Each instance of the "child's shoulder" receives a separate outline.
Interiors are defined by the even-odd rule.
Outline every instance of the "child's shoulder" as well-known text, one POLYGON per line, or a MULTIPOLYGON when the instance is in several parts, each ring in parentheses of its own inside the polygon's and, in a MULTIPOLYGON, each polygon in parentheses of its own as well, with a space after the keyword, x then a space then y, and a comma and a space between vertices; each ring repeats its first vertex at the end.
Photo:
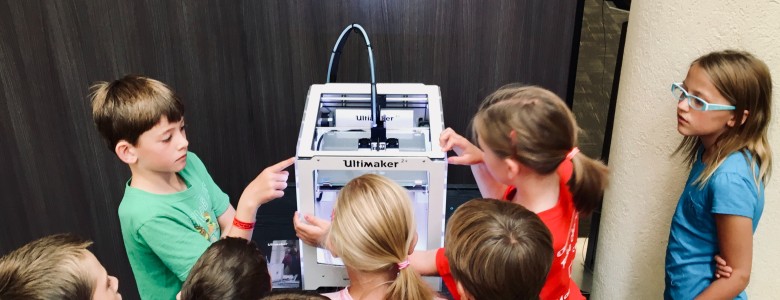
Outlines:
POLYGON ((167 195, 159 195, 145 192, 141 190, 132 188, 127 188, 118 208, 118 214, 120 219, 134 219, 138 220, 152 218, 160 212, 166 210, 169 205, 165 198, 167 195))
POLYGON ((751 167, 756 168, 755 162, 751 162, 752 158, 752 154, 748 151, 744 150, 742 151, 736 151, 731 153, 726 157, 718 168, 713 175, 719 174, 730 173, 744 174, 749 176, 752 174, 751 167))
POLYGON ((191 151, 187 151, 187 159, 186 157, 187 163, 188 165, 193 162, 201 165, 203 164, 202 160, 193 152, 191 151))
POLYGON ((340 296, 341 291, 336 291, 338 292, 325 293, 321 294, 321 295, 326 297, 330 299, 334 299, 339 300, 337 299, 342 299, 341 294, 340 296))
POLYGON ((194 152, 188 151, 186 160, 187 160, 185 169, 182 171, 187 172, 193 172, 191 171, 200 172, 205 172, 207 173, 205 165, 199 157, 194 152))
MULTIPOLYGON (((736 186, 742 186, 750 190, 754 190, 757 184, 756 176, 758 175, 759 171, 757 163, 752 161, 752 155, 747 151, 735 151, 727 156, 713 173, 708 185, 715 190, 722 188, 732 189, 736 186)), ((761 190, 763 185, 759 183, 761 190)))

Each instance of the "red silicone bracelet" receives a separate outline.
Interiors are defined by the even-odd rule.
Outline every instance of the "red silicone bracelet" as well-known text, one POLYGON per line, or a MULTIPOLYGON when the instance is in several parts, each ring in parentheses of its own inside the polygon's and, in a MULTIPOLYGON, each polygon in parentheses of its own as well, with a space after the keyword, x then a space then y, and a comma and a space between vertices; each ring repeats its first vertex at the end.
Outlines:
POLYGON ((246 230, 253 229, 255 224, 255 222, 250 223, 244 222, 241 221, 235 218, 234 217, 233 224, 234 226, 240 229, 246 230))

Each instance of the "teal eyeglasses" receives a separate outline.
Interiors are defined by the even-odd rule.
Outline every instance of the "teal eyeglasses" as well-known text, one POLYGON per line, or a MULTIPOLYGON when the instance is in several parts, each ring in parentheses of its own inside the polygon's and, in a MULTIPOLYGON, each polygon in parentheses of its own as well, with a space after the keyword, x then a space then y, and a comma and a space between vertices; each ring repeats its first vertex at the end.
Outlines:
POLYGON ((712 104, 701 98, 690 94, 682 87, 682 83, 673 83, 671 86, 671 92, 674 97, 678 102, 687 99, 689 107, 701 111, 715 111, 713 110, 725 111, 736 110, 735 106, 728 105, 712 104))

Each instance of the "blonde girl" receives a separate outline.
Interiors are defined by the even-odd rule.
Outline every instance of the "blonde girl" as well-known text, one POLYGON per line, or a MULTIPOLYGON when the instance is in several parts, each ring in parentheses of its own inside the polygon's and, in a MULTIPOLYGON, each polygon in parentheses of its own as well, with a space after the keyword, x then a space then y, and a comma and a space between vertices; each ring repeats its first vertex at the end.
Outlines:
POLYGON ((763 211, 764 201, 764 186, 769 178, 771 167, 771 153, 767 138, 767 128, 770 121, 772 87, 770 74, 766 64, 747 52, 727 50, 706 54, 691 64, 684 82, 672 84, 671 89, 677 104, 677 129, 684 138, 675 152, 683 155, 691 170, 672 220, 666 258, 665 299, 678 299, 711 298, 716 297, 746 299, 745 289, 749 280, 752 261, 753 235, 763 211), (712 260, 713 255, 719 255, 728 262, 731 272, 729 278, 715 276, 716 267, 712 260))
POLYGON ((324 295, 332 299, 396 299, 429 300, 434 298, 434 293, 414 270, 409 267, 408 257, 415 248, 417 237, 411 200, 406 190, 394 182, 382 176, 367 173, 348 182, 339 193, 333 212, 333 218, 326 241, 327 248, 343 260, 350 280, 350 286, 338 292, 324 295))

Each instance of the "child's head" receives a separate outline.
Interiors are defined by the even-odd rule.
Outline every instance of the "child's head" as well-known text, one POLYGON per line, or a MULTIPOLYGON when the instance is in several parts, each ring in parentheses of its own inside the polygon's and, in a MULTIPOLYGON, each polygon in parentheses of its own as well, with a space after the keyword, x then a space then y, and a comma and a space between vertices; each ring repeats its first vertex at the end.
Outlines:
POLYGON ((284 292, 273 293, 261 299, 264 300, 329 300, 329 298, 323 295, 312 292, 302 291, 282 291, 284 292))
POLYGON ((458 285, 458 291, 464 299, 537 299, 547 277, 553 257, 552 239, 549 231, 543 222, 537 216, 520 205, 509 202, 489 199, 475 199, 461 205, 449 219, 445 237, 445 254, 449 260, 451 272, 458 285))
POLYGON ((255 243, 241 238, 227 237, 210 245, 194 265, 183 285, 179 296, 180 300, 201 299, 259 299, 266 295, 271 289, 271 280, 267 267, 267 263, 263 254, 257 247, 255 243))
MULTIPOLYGON (((517 166, 517 170, 529 170, 536 174, 545 175, 555 172, 568 155, 577 144, 578 127, 573 115, 563 100, 550 91, 538 87, 513 84, 502 87, 487 97, 483 102, 473 120, 473 131, 474 139, 485 152, 485 162, 492 176, 504 184, 512 185, 504 171, 506 166, 517 166)), ((573 156, 572 161, 574 165, 574 181, 571 189, 574 194, 575 205, 578 211, 587 214, 595 208, 600 199, 607 180, 607 168, 603 164, 580 153, 573 156)))
POLYGON ((108 143, 109 149, 113 152, 120 141, 125 141, 131 145, 136 145, 140 136, 160 122, 162 118, 166 118, 169 123, 179 122, 184 116, 184 107, 181 101, 169 87, 162 82, 149 78, 133 75, 129 75, 110 83, 102 81, 91 86, 91 96, 93 119, 99 131, 108 143))
POLYGON ((69 299, 76 300, 99 299, 121 299, 118 289, 118 279, 107 275, 106 271, 94 255, 86 248, 92 243, 68 234, 59 234, 45 237, 29 243, 11 252, 0 259, 0 299, 69 299))
POLYGON ((417 237, 412 204, 407 191, 396 183, 382 176, 371 174, 367 174, 350 180, 340 191, 333 212, 333 219, 328 238, 329 245, 334 254, 341 257, 347 267, 363 272, 380 273, 378 272, 397 273, 397 277, 388 288, 387 299, 431 299, 434 295, 417 273, 408 267, 408 256, 414 249, 417 237))
POLYGON ((756 175, 757 182, 767 180, 771 167, 771 153, 767 139, 767 130, 771 115, 771 105, 772 85, 770 73, 766 64, 749 53, 740 51, 724 50, 707 54, 693 61, 684 82, 674 88, 679 93, 677 110, 678 118, 678 131, 685 136, 677 150, 685 153, 689 162, 695 161, 697 152, 702 145, 712 154, 705 158, 706 168, 698 180, 705 183, 712 173, 729 154, 744 149, 750 151, 760 168, 760 173, 756 175), (710 109, 711 104, 719 105, 722 110, 710 109), (707 109, 701 100, 707 102, 707 109))

